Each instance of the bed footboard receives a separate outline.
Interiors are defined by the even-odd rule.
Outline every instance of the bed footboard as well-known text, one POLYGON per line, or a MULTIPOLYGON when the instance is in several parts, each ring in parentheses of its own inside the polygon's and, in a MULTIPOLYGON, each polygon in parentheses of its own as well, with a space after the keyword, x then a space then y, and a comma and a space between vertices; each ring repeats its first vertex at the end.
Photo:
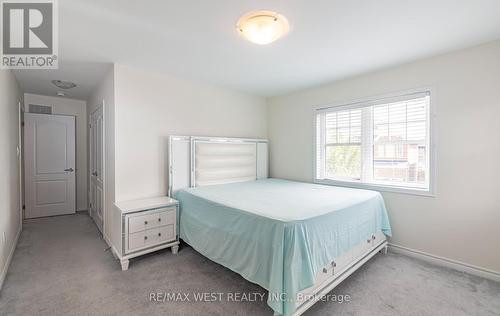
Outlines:
POLYGON ((302 291, 297 295, 298 305, 297 309, 292 315, 296 316, 300 315, 322 298, 376 254, 381 251, 387 253, 387 243, 385 235, 381 232, 378 232, 365 241, 355 247, 318 272, 315 284, 311 287, 302 291))

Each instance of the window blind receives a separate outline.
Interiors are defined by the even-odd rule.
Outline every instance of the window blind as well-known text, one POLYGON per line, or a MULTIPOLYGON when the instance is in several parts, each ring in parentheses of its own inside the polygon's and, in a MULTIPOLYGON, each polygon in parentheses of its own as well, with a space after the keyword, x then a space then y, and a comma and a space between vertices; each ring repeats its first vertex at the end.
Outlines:
POLYGON ((337 107, 328 107, 317 110, 316 119, 316 179, 327 179, 423 189, 429 189, 429 162, 430 158, 429 115, 430 93, 426 92, 416 94, 406 95, 375 101, 363 102, 337 107))

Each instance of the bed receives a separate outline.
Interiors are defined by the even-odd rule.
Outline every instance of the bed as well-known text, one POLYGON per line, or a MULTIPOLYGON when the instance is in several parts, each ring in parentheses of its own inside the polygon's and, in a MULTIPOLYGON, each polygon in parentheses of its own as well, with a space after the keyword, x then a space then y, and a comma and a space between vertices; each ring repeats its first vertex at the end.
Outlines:
POLYGON ((206 257, 238 273, 246 279, 263 287, 269 292, 267 303, 277 315, 299 315, 379 251, 387 248, 386 236, 391 236, 391 230, 383 199, 379 193, 374 191, 337 187, 267 178, 267 166, 267 143, 263 140, 248 140, 211 138, 181 137, 170 141, 170 178, 171 192, 180 203, 180 238, 206 257))

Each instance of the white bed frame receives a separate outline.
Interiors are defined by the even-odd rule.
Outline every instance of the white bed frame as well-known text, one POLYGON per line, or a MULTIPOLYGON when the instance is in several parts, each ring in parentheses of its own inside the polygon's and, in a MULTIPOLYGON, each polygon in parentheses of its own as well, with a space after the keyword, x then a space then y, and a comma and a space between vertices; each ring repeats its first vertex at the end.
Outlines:
MULTIPOLYGON (((268 178, 268 141, 264 139, 255 139, 212 137, 182 136, 169 136, 169 195, 171 196, 175 191, 189 187, 247 181, 268 178)), ((382 232, 378 232, 335 260, 318 272, 315 283, 312 287, 301 291, 297 309, 293 315, 301 315, 316 302, 323 297, 371 258, 380 251, 387 253, 387 242, 385 236, 382 232)))
POLYGON ((219 137, 182 136, 169 136, 169 195, 178 190, 189 187, 247 181, 268 178, 268 141, 264 139, 227 138, 219 137))

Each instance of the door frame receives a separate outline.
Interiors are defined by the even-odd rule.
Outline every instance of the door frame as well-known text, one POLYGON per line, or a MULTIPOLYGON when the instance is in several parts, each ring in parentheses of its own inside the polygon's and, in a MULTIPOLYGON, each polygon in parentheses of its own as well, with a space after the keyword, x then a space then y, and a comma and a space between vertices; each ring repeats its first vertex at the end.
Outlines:
POLYGON ((104 239, 107 240, 106 227, 106 218, 107 214, 106 199, 106 161, 105 156, 106 149, 105 114, 105 102, 103 99, 88 115, 87 133, 88 143, 88 149, 87 162, 88 168, 87 181, 88 185, 87 192, 87 204, 89 215, 90 217, 91 206, 90 208, 91 200, 91 184, 92 170, 91 159, 92 133, 91 129, 92 115, 101 108, 102 114, 102 145, 103 149, 102 152, 103 156, 102 163, 102 188, 103 192, 102 199, 103 208, 102 229, 102 234, 104 239))
POLYGON ((17 148, 18 162, 19 192, 19 209, 20 215, 19 219, 20 221, 19 232, 21 232, 23 225, 25 204, 24 193, 24 138, 23 140, 24 134, 23 128, 24 116, 23 109, 24 100, 21 98, 18 102, 18 143, 17 148))

